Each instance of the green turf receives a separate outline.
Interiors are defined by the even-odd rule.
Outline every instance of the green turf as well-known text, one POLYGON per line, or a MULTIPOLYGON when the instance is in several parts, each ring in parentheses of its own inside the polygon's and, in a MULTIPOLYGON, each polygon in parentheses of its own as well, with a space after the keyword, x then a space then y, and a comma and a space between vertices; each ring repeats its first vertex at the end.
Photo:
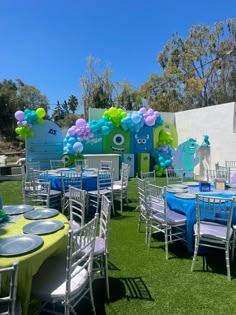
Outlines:
MULTIPOLYGON (((109 240, 110 250, 109 267, 111 300, 108 304, 105 299, 104 281, 95 281, 95 298, 97 314, 138 314, 142 315, 159 314, 236 314, 236 262, 231 265, 232 281, 227 281, 224 256, 224 252, 213 252, 207 258, 209 271, 203 271, 203 258, 199 257, 196 264, 196 271, 190 272, 192 257, 188 254, 183 246, 176 243, 170 248, 170 259, 166 261, 162 238, 157 238, 152 241, 150 250, 147 248, 144 239, 144 225, 141 232, 137 233, 138 213, 136 209, 138 198, 135 179, 129 180, 129 208, 124 210, 122 215, 118 210, 116 216, 111 219, 109 240)), ((19 182, 0 182, 0 191, 4 204, 21 203, 21 190, 19 182)), ((78 314, 91 314, 88 301, 77 307, 78 314)), ((164 178, 158 180, 160 185, 164 184, 164 178)), ((119 204, 115 205, 119 210, 119 204)))

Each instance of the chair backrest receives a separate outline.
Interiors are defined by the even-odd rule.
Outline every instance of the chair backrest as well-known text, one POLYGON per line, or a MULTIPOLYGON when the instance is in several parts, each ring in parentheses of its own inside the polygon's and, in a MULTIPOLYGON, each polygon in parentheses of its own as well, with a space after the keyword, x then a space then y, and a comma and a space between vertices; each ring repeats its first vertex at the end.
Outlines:
POLYGON ((106 240, 107 240, 108 234, 108 229, 110 220, 111 206, 111 202, 104 194, 102 197, 101 205, 101 209, 99 225, 99 237, 103 238, 106 240))
POLYGON ((113 172, 111 170, 107 170, 99 169, 98 171, 97 186, 97 190, 99 191, 104 189, 108 187, 112 190, 113 184, 113 172))
POLYGON ((137 186, 139 202, 139 210, 146 213, 147 209, 147 199, 146 184, 145 180, 138 177, 136 177, 137 182, 137 186))
POLYGON ((150 215, 155 212, 155 215, 159 216, 158 217, 163 219, 163 223, 166 222, 167 222, 167 214, 166 209, 167 211, 166 200, 166 186, 164 186, 164 187, 151 184, 148 184, 147 190, 148 210, 150 214, 150 215))
POLYGON ((32 173, 36 170, 38 170, 39 172, 40 168, 40 162, 38 161, 34 161, 36 162, 27 162, 25 166, 22 167, 25 167, 26 173, 26 178, 31 179, 32 175, 32 173))
POLYGON ((212 224, 216 223, 220 224, 227 225, 226 235, 228 239, 230 236, 230 232, 232 220, 235 198, 223 198, 212 196, 198 195, 197 193, 196 198, 196 217, 197 229, 197 233, 200 233, 200 221, 207 221, 212 224))
POLYGON ((88 273, 89 277, 92 277, 93 261, 94 245, 95 247, 96 230, 98 219, 99 214, 95 214, 95 217, 82 227, 76 231, 69 231, 69 234, 67 246, 67 252, 66 275, 66 289, 65 304, 69 305, 71 300, 75 300, 76 295, 81 296, 84 292, 84 295, 88 293, 88 290, 81 292, 82 290, 74 291, 72 296, 71 294, 71 288, 73 285, 73 278, 78 277, 80 273, 82 278, 85 268, 88 273))
POLYGON ((147 185, 147 183, 157 184, 156 183, 156 174, 154 169, 153 171, 145 172, 141 172, 140 174, 141 178, 145 180, 147 185))
POLYGON ((121 170, 125 168, 130 167, 130 165, 124 162, 122 162, 121 165, 121 170))
POLYGON ((72 186, 69 186, 69 201, 70 215, 70 219, 71 223, 73 220, 80 223, 80 227, 84 225, 85 218, 86 204, 86 191, 83 190, 72 186))
POLYGON ((166 185, 179 183, 183 183, 183 179, 184 175, 183 169, 170 168, 166 168, 166 185))
POLYGON ((9 291, 3 295, 1 293, 0 302, 0 314, 3 315, 15 315, 16 313, 16 301, 17 285, 18 275, 19 263, 15 262, 12 266, 4 268, 0 268, 0 292, 2 293, 1 287, 1 283, 3 276, 10 280, 9 281, 9 291))
POLYGON ((69 172, 61 172, 62 190, 63 193, 65 193, 69 191, 69 186, 72 186, 77 188, 82 189, 82 173, 80 172, 71 172, 67 171, 69 172))
POLYGON ((65 168, 66 166, 66 161, 64 160, 50 160, 50 166, 52 170, 54 169, 61 168, 65 168))
POLYGON ((122 170, 121 168, 121 187, 124 189, 128 187, 129 174, 130 170, 130 166, 128 164, 128 166, 123 168, 122 170))
POLYGON ((108 170, 112 171, 112 161, 105 161, 101 160, 100 163, 100 169, 103 170, 108 170))
POLYGON ((221 168, 223 168, 219 166, 219 169, 214 170, 211 170, 207 169, 207 181, 213 182, 217 179, 229 180, 230 174, 230 169, 226 167, 224 169, 220 169, 221 168))
POLYGON ((33 205, 40 205, 48 207, 50 207, 50 199, 51 185, 49 181, 34 181, 34 183, 32 187, 32 190, 29 191, 29 197, 31 201, 29 202, 33 205))
POLYGON ((226 160, 225 162, 225 166, 228 167, 232 168, 236 168, 236 161, 235 160, 231 161, 233 160, 229 161, 226 160))

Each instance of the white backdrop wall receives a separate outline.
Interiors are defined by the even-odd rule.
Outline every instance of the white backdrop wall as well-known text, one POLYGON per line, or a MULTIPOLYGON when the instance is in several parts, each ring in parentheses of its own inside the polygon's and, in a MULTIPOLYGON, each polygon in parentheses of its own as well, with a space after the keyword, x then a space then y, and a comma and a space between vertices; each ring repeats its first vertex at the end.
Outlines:
MULTIPOLYGON (((235 112, 236 102, 224 104, 180 112, 175 113, 175 121, 178 134, 179 144, 191 137, 196 139, 198 144, 201 144, 203 140, 203 135, 208 135, 210 143, 210 168, 215 169, 215 163, 219 162, 220 165, 224 165, 226 160, 236 160, 236 114, 235 112)), ((194 171, 195 174, 199 174, 199 170, 197 166, 194 171)))

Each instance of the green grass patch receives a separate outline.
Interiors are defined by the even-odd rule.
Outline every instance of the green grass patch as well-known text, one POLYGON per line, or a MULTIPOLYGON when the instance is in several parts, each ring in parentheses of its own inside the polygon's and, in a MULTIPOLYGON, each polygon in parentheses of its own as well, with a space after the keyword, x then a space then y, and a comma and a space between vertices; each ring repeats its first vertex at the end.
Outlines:
MULTIPOLYGON (((190 272, 192 257, 181 244, 176 243, 170 247, 170 259, 166 262, 165 257, 163 238, 159 237, 152 240, 150 250, 145 243, 145 229, 144 225, 141 232, 137 233, 138 219, 138 213, 136 209, 138 198, 135 178, 129 181, 129 207, 121 214, 118 210, 116 216, 111 219, 109 242, 110 251, 109 268, 111 299, 110 303, 106 303, 104 281, 95 281, 95 298, 97 314, 118 314, 122 315, 131 314, 182 314, 236 314, 236 262, 231 265, 232 281, 227 281, 224 255, 224 251, 214 252, 206 258, 209 270, 203 271, 203 259, 199 255, 194 273, 190 272)), ((21 203, 21 182, 10 182, 0 182, 0 190, 4 204, 21 203)), ((85 302, 78 306, 78 314, 90 314, 89 302, 85 302)), ((165 178, 157 179, 159 185, 165 185, 165 178)), ((115 209, 119 209, 118 202, 115 209)))

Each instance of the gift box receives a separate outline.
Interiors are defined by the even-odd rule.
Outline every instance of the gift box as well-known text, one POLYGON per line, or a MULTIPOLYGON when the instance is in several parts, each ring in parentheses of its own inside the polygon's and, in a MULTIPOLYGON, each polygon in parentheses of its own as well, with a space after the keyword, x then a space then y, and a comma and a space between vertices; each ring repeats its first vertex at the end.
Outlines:
POLYGON ((209 192, 211 189, 211 185, 210 183, 205 181, 201 181, 200 183, 199 181, 199 188, 200 192, 209 192))

